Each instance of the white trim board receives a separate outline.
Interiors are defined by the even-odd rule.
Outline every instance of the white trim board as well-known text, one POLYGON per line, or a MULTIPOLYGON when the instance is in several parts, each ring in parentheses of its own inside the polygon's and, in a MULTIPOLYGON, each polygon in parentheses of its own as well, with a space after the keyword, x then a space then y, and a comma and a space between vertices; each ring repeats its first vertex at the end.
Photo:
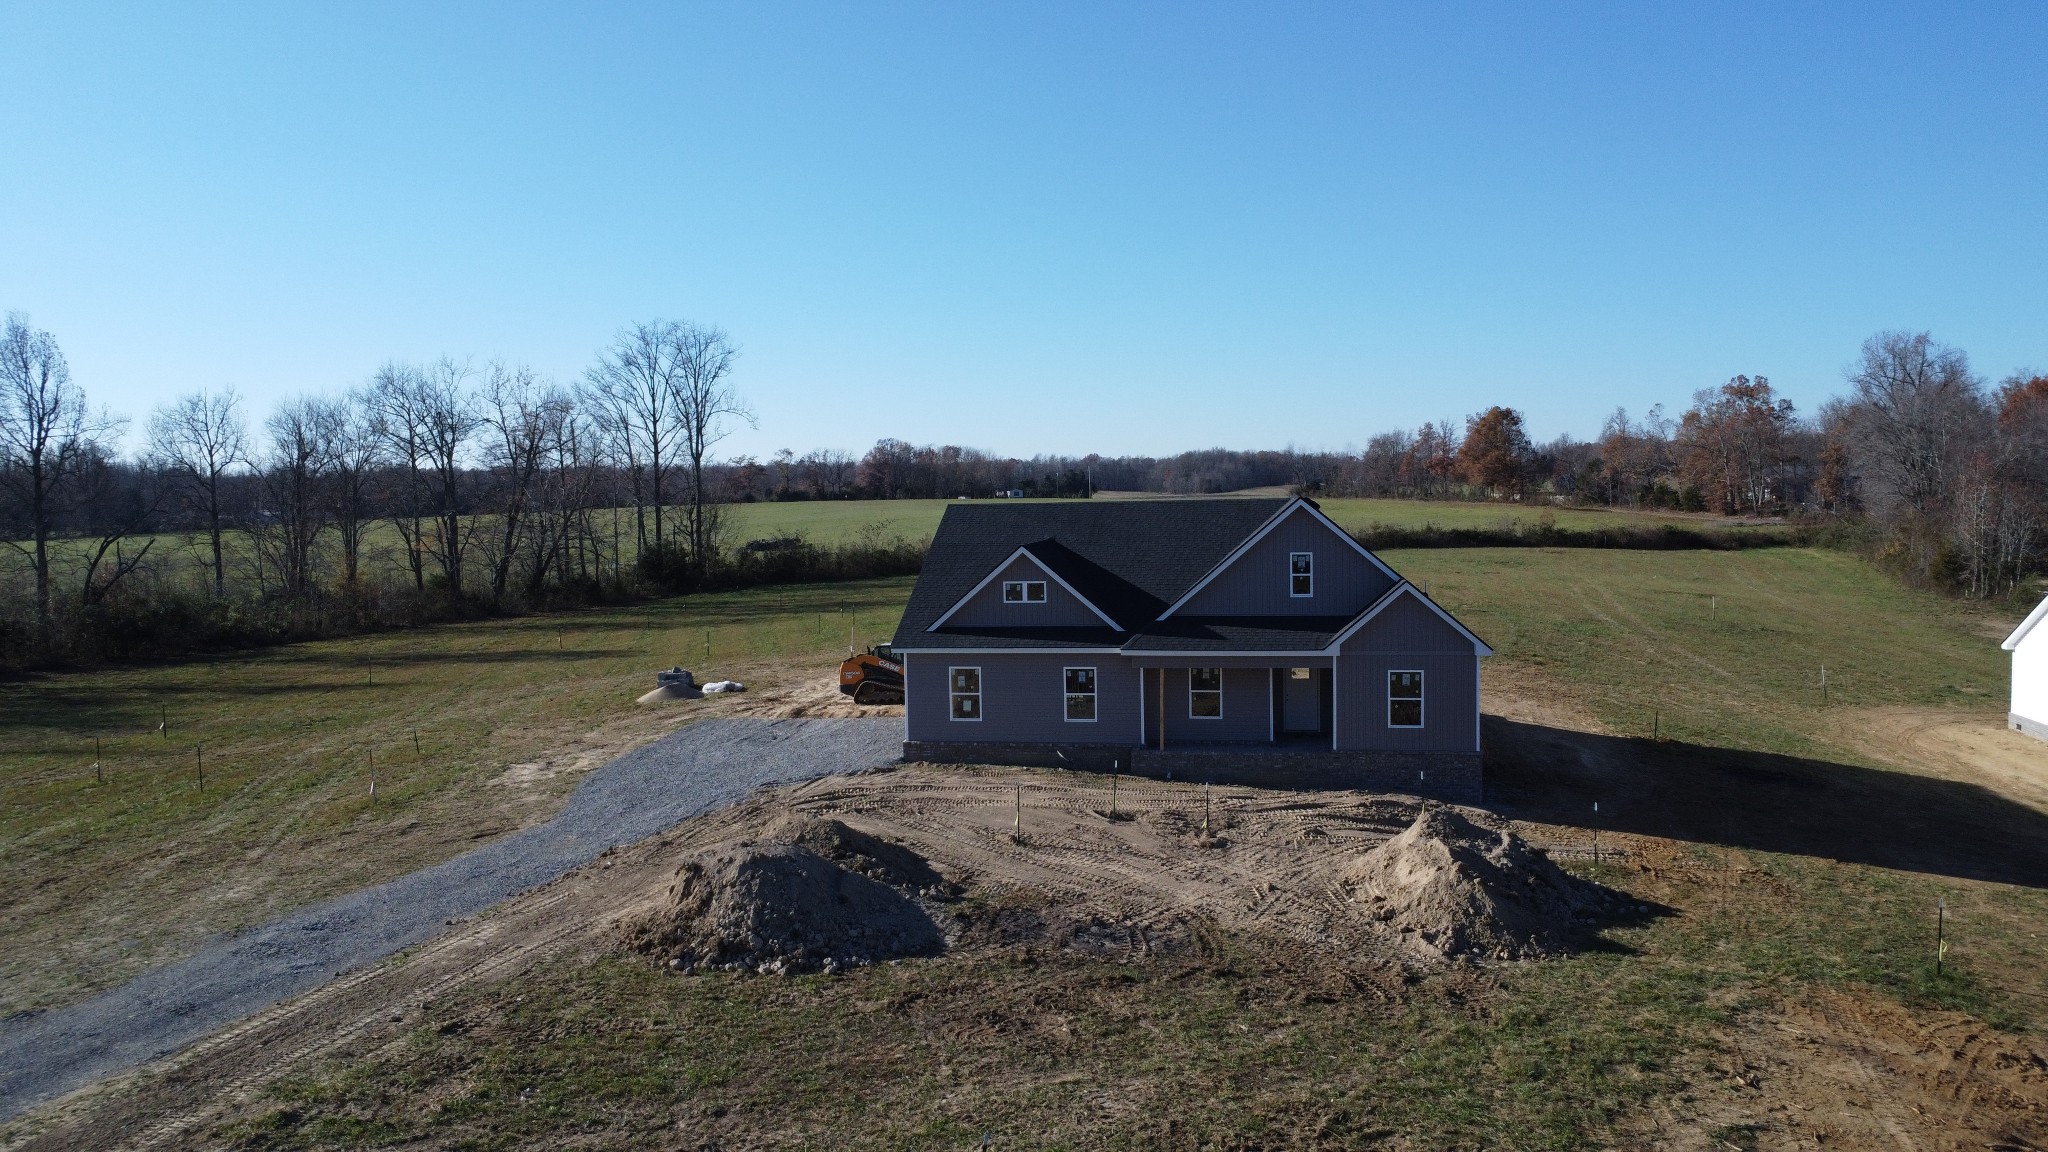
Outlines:
POLYGON ((927 631, 935 631, 994 581, 1020 557, 1025 558, 1050 580, 1065 590, 1112 629, 1121 632, 1123 628, 1032 553, 1027 546, 1020 546, 996 566, 978 583, 928 626, 927 631))
POLYGON ((2008 651, 2016 650, 2028 633, 2041 623, 2043 619, 2048 619, 2048 598, 2044 598, 2040 604, 2027 616, 2001 644, 2002 649, 2008 651))
POLYGON ((1171 616, 1275 529, 1296 510, 1304 510, 1339 539, 1365 558, 1389 579, 1399 582, 1404 578, 1332 521, 1313 503, 1301 497, 1294 497, 1235 549, 1219 562, 1191 588, 1155 619, 1164 620, 1171 616))

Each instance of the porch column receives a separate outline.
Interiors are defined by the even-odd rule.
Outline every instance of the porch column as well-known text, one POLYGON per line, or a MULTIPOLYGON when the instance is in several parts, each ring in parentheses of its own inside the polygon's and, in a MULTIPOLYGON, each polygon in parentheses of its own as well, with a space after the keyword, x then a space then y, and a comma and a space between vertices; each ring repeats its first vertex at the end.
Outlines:
POLYGON ((1166 669, 1162 666, 1158 671, 1158 707, 1157 711, 1158 725, 1158 750, 1163 752, 1166 746, 1165 708, 1166 698, 1166 669))

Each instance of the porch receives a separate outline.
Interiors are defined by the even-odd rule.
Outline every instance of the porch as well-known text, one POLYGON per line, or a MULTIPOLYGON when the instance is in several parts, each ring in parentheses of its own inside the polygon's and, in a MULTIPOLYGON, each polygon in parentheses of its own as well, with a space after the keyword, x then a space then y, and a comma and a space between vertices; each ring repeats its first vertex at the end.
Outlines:
POLYGON ((1223 753, 1284 750, 1334 751, 1335 688, 1333 663, 1327 656, 1291 653, 1265 657, 1203 657, 1169 660, 1154 658, 1135 661, 1140 681, 1139 744, 1150 753, 1208 749, 1223 753))

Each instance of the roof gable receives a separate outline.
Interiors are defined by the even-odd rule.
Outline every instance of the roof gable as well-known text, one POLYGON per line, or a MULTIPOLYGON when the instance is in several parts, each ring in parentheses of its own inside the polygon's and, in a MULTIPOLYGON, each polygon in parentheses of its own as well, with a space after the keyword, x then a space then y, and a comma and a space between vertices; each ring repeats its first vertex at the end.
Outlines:
MULTIPOLYGON (((895 636, 899 644, 921 644, 960 629, 951 622, 930 633, 936 622, 1021 548, 1048 570, 1056 573, 1082 597, 1126 630, 1149 620, 1288 502, 1280 499, 1219 498, 1130 501, 964 502, 947 507, 895 636)), ((1123 635, 1104 627, 1103 642, 1120 643, 1123 635)))
MULTIPOLYGON (((1203 592, 1224 579, 1249 557, 1256 558, 1260 545, 1285 526, 1304 516, 1329 536, 1333 545, 1362 559, 1389 584, 1398 584, 1402 577, 1327 517, 1313 501, 1298 497, 1288 501, 1168 606, 1156 619, 1164 620, 1196 603, 1203 592)), ((1272 574, 1276 588, 1285 576, 1284 571, 1272 574)))
POLYGON ((1420 606, 1471 644, 1476 655, 1489 656, 1494 654, 1494 649, 1434 601, 1404 579, 1348 626, 1337 634, 1330 645, 1332 651, 1342 650, 1345 646, 1376 620, 1385 617, 1394 606, 1412 603, 1420 606))
POLYGON ((928 627, 926 632, 935 631, 957 617, 965 625, 981 624, 999 627, 1064 626, 1101 624, 1121 632, 1121 626, 1072 584, 1066 576, 1035 554, 1033 546, 1020 546, 928 627), (1003 604, 1003 612, 990 612, 988 603, 979 603, 998 581, 1027 580, 1037 576, 1064 593, 1066 597, 1050 596, 1042 604, 1003 604), (1002 619, 1014 609, 1015 619, 1002 619))
POLYGON ((2001 645, 2002 650, 2014 651, 2033 629, 2037 627, 2044 619, 2048 619, 2048 597, 2044 597, 2043 601, 2020 623, 2001 645))

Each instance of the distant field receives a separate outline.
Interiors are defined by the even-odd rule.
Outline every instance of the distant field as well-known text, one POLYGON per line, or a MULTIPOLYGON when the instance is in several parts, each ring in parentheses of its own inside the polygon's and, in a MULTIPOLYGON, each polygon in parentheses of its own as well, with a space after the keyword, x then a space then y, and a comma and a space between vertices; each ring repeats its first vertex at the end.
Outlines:
MULTIPOLYGON (((1755 522, 1673 512, 1540 507, 1519 504, 1353 498, 1330 498, 1317 501, 1337 524, 1355 533, 1372 527, 1498 529, 1535 526, 1547 515, 1559 528, 1580 530, 1665 523, 1697 527, 1745 527, 1755 522)), ((825 547, 847 544, 866 536, 922 542, 930 540, 947 508, 958 500, 912 500, 799 501, 724 505, 726 536, 735 547, 750 540, 794 536, 825 547)), ((198 580, 210 569, 210 552, 203 534, 173 534, 156 539, 157 556, 198 580)), ((398 572, 402 541, 387 522, 378 522, 365 536, 366 564, 374 571, 398 572)), ((247 537, 233 532, 224 541, 230 581, 246 581, 251 559, 247 537)), ((616 516, 623 550, 629 561, 633 550, 630 508, 616 516)), ((21 567, 11 552, 0 555, 0 573, 21 567)), ((1170 499, 1150 494, 1106 494, 1098 499, 1136 498, 1170 499)), ((609 536, 610 514, 599 512, 600 529, 609 536)), ((59 548, 80 549, 79 542, 68 542, 59 548)))
MULTIPOLYGON (((1498 528, 1514 525, 1534 526, 1547 514, 1563 529, 1588 529, 1663 523, 1722 526, 1742 523, 1713 517, 1664 512, 1536 507, 1518 504, 1352 498, 1330 498, 1317 501, 1332 520, 1348 530, 1359 531, 1376 524, 1399 527, 1498 528)), ((727 510, 735 540, 799 534, 818 544, 842 543, 872 525, 884 534, 927 540, 936 529, 946 507, 957 500, 898 500, 765 503, 730 505, 727 510)))

